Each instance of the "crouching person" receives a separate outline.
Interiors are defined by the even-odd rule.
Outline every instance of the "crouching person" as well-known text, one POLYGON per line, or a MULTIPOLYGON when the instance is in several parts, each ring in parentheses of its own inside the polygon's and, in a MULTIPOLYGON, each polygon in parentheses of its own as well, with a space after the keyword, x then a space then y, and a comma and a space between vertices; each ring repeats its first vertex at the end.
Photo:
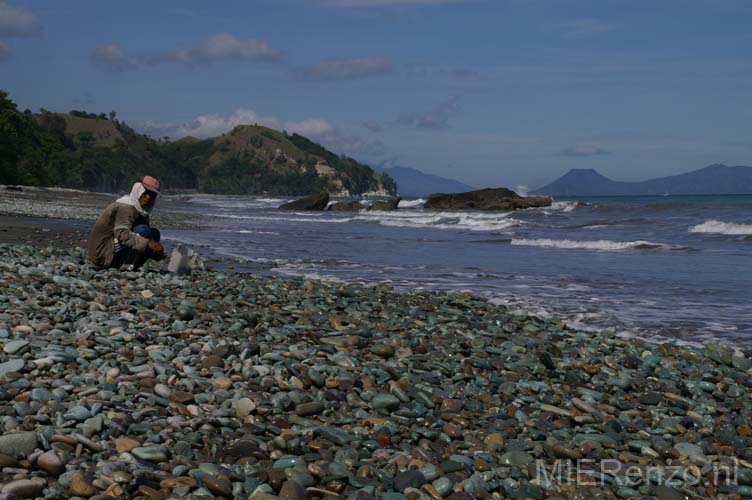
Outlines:
POLYGON ((162 260, 165 256, 165 251, 161 244, 159 231, 149 225, 149 214, 156 202, 160 186, 158 181, 150 176, 145 176, 138 182, 134 183, 130 194, 118 199, 104 210, 95 223, 88 241, 88 256, 91 263, 98 269, 114 268, 126 270, 134 270, 139 268, 149 259, 162 260))

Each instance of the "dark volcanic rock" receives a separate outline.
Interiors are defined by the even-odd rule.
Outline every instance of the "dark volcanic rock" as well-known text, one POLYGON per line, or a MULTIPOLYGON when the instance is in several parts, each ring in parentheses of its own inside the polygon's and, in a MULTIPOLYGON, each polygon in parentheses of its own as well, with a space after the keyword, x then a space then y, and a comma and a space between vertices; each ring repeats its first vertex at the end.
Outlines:
POLYGON ((329 206, 328 210, 335 211, 358 211, 362 210, 366 208, 363 204, 357 201, 351 201, 345 202, 341 202, 335 203, 329 206))
POLYGON ((537 207, 546 207, 551 205, 551 199, 545 196, 533 197, 522 197, 513 191, 505 188, 496 188, 494 189, 485 189, 463 193, 445 194, 434 194, 430 195, 424 205, 424 209, 477 210, 510 210, 537 207))
POLYGON ((401 196, 396 196, 387 201, 379 201, 373 202, 369 208, 369 210, 386 211, 392 211, 397 209, 398 205, 401 200, 401 196))
POLYGON ((329 194, 325 192, 317 194, 310 195, 300 199, 280 205, 279 209, 290 210, 303 210, 320 211, 325 209, 329 201, 329 194))

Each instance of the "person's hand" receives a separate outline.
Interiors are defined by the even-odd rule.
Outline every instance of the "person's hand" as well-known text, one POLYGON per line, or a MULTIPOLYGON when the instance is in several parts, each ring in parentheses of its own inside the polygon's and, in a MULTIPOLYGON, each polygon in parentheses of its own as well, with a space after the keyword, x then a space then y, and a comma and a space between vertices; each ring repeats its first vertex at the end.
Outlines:
POLYGON ((160 243, 153 240, 148 240, 148 248, 152 254, 156 257, 160 258, 164 258, 165 254, 164 247, 160 243))

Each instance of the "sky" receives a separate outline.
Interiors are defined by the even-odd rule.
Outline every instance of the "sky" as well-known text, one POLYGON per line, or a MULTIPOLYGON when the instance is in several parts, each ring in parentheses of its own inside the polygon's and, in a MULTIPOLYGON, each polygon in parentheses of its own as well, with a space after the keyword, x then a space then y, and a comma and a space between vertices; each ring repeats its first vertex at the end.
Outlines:
POLYGON ((235 125, 256 123, 303 134, 337 152, 376 166, 408 166, 482 187, 538 188, 573 168, 592 168, 616 180, 632 181, 686 172, 712 164, 752 165, 752 2, 743 0, 258 0, 207 2, 202 0, 105 2, 92 0, 0 0, 0 89, 8 91, 21 110, 116 112, 118 119, 153 137, 212 136, 231 130, 235 125))

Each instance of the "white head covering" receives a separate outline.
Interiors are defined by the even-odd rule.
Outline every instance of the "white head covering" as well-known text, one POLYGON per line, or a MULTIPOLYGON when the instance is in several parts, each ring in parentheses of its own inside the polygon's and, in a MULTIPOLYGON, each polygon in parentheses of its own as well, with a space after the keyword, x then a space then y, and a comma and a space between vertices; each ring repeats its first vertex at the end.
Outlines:
POLYGON ((117 199, 115 202, 127 205, 132 206, 137 209, 140 214, 144 215, 148 215, 149 210, 142 208, 139 199, 146 191, 146 189, 141 182, 137 182, 133 184, 132 189, 129 195, 125 195, 117 199))

